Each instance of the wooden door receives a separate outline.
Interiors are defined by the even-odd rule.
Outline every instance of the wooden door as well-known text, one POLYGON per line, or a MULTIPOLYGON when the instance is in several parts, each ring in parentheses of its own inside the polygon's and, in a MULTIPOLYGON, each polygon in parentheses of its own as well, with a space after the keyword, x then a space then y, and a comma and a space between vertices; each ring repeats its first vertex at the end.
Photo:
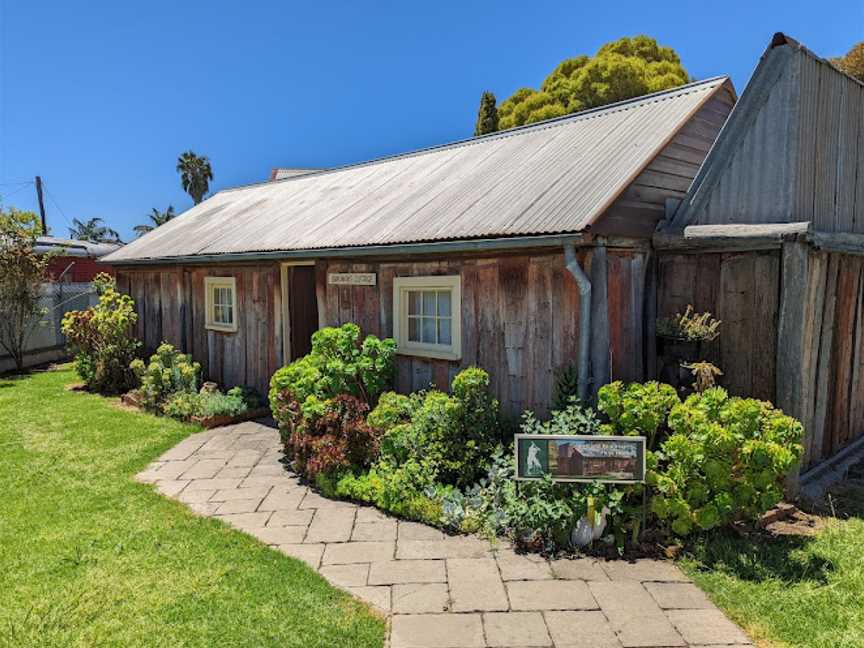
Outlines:
POLYGON ((288 300, 290 330, 290 361, 295 360, 309 353, 311 349, 311 335, 318 330, 318 311, 315 280, 315 267, 311 266, 291 266, 287 268, 288 300))

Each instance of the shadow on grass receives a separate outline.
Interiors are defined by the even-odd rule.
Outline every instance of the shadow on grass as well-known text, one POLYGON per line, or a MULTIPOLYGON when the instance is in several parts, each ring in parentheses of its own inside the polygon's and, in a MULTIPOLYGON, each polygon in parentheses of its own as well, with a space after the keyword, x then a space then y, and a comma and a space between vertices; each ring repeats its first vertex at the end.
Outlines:
POLYGON ((811 544, 815 538, 804 536, 778 536, 765 533, 755 533, 744 537, 731 531, 718 531, 698 538, 688 548, 688 557, 694 560, 699 570, 723 573, 741 580, 756 582, 778 580, 789 583, 810 582, 821 585, 826 584, 830 573, 836 569, 831 560, 817 554, 811 544))

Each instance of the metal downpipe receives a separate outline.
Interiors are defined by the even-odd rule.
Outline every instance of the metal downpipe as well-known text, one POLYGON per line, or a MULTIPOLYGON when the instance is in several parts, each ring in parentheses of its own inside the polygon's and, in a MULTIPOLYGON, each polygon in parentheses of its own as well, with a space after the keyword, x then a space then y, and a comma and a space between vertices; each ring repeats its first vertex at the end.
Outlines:
POLYGON ((590 337, 591 327, 591 302, 592 286, 590 280, 579 264, 576 255, 574 243, 569 242, 564 244, 565 266, 577 283, 580 297, 579 332, 577 367, 578 375, 577 387, 579 400, 583 405, 587 403, 590 382, 589 369, 590 337))

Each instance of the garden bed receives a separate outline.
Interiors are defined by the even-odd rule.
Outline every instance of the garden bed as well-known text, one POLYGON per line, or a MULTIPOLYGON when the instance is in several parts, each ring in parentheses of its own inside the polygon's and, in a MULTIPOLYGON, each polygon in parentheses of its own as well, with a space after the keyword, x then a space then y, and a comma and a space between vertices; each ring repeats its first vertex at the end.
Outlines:
POLYGON ((196 416, 191 417, 191 421, 207 429, 211 429, 245 421, 268 417, 270 416, 270 410, 266 407, 260 407, 235 415, 196 416))

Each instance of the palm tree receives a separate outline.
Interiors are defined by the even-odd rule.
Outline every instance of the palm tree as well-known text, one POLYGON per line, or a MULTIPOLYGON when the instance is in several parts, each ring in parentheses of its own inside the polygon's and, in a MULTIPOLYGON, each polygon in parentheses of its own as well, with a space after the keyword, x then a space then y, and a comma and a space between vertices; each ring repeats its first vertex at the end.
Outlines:
POLYGON ((137 233, 139 237, 149 232, 173 219, 176 215, 173 206, 169 205, 167 209, 163 212, 160 212, 156 207, 152 208, 151 213, 147 215, 151 222, 151 224, 144 224, 135 226, 133 230, 137 233))
POLYGON ((73 227, 69 228, 70 237, 76 240, 88 241, 95 243, 118 243, 120 240, 118 232, 106 226, 101 218, 91 218, 84 222, 77 219, 73 219, 73 227))
POLYGON ((195 205, 199 204, 209 189, 209 182, 213 180, 213 175, 209 159, 205 156, 199 156, 190 150, 181 154, 178 160, 176 169, 181 176, 181 183, 183 188, 192 198, 195 205))

